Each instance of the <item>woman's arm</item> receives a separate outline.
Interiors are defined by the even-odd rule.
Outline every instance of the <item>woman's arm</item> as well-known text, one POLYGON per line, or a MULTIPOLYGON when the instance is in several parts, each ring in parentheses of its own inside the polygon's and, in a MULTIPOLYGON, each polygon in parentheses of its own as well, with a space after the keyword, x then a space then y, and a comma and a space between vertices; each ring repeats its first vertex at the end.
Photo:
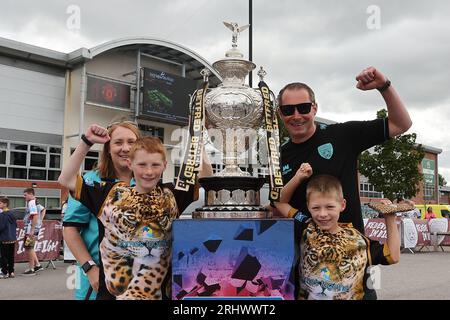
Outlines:
MULTIPOLYGON (((75 189, 76 185, 76 178, 80 168, 86 156, 89 151, 90 147, 85 141, 81 141, 69 159, 68 163, 64 166, 62 171, 57 181, 63 186, 68 188, 72 193, 75 189)), ((97 143, 106 143, 110 138, 107 129, 94 124, 87 129, 85 136, 92 144, 97 143)))

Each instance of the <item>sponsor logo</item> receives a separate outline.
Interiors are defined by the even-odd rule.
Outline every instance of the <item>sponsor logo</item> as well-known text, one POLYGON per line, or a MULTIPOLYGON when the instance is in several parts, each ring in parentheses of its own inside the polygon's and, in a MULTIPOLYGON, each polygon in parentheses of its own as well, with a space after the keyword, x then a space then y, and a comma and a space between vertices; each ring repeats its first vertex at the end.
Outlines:
POLYGON ((283 166, 282 169, 282 175, 285 175, 292 171, 292 168, 290 168, 289 164, 287 164, 283 166))

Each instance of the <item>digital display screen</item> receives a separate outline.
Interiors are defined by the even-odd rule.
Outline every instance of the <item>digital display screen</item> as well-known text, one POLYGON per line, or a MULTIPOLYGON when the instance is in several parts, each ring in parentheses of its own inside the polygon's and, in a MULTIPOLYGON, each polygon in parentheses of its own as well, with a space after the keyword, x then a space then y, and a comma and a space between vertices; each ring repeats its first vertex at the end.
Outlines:
POLYGON ((144 68, 144 75, 142 93, 143 99, 141 115, 154 120, 181 125, 188 125, 190 95, 192 95, 196 88, 196 81, 186 78, 160 71, 144 68))
POLYGON ((86 102, 102 105, 130 109, 130 85, 128 85, 112 81, 110 81, 92 76, 87 76, 87 91, 86 102))

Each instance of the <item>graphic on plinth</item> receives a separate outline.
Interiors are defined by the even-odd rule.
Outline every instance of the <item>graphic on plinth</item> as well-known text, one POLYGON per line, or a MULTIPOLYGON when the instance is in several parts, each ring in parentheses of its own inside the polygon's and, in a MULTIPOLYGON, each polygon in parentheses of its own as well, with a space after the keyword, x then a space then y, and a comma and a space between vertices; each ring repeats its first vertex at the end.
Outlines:
POLYGON ((175 220, 173 227, 173 261, 172 298, 176 300, 209 297, 246 297, 250 298, 275 297, 281 299, 294 300, 294 285, 292 277, 294 258, 294 249, 293 220, 289 219, 276 220, 208 219, 192 220, 175 220))

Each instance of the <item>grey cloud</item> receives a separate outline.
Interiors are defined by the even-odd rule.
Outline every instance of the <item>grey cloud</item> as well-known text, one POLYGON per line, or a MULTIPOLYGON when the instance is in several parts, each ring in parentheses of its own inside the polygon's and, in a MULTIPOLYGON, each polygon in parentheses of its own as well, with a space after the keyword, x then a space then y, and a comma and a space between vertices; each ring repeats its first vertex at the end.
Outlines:
MULTIPOLYGON (((423 121, 429 122, 429 126, 438 127, 450 119, 449 107, 450 59, 450 2, 446 0, 412 1, 366 0, 336 0, 307 1, 287 0, 271 1, 253 0, 253 60, 258 66, 262 64, 268 73, 266 80, 275 93, 285 84, 294 81, 304 81, 315 89, 321 109, 351 116, 355 113, 374 114, 384 103, 376 92, 362 92, 354 88, 356 75, 364 66, 373 65, 389 76, 414 117, 419 115, 415 125, 421 139, 444 149, 440 164, 450 169, 449 135, 445 130, 439 130, 432 138, 423 121), (369 5, 378 5, 381 10, 381 30, 369 30, 365 24, 369 15, 366 10, 369 5), (430 110, 430 115, 425 117, 421 110, 430 110)), ((48 49, 55 45, 55 41, 71 50, 77 49, 78 44, 70 43, 66 34, 67 7, 73 3, 81 8, 81 35, 88 43, 79 45, 89 47, 120 37, 135 35, 153 36, 182 44, 212 62, 222 57, 230 45, 231 36, 229 31, 222 25, 222 21, 234 21, 246 25, 248 18, 248 1, 238 0, 221 1, 199 0, 182 0, 160 1, 139 0, 129 1, 110 0, 106 1, 68 0, 22 1, 7 0, 2 2, 0 14, 0 34, 10 34, 27 33, 31 23, 33 32, 25 42, 33 44, 38 36, 41 40, 48 37, 48 49)), ((240 49, 247 55, 248 51, 248 30, 239 39, 240 49)))

